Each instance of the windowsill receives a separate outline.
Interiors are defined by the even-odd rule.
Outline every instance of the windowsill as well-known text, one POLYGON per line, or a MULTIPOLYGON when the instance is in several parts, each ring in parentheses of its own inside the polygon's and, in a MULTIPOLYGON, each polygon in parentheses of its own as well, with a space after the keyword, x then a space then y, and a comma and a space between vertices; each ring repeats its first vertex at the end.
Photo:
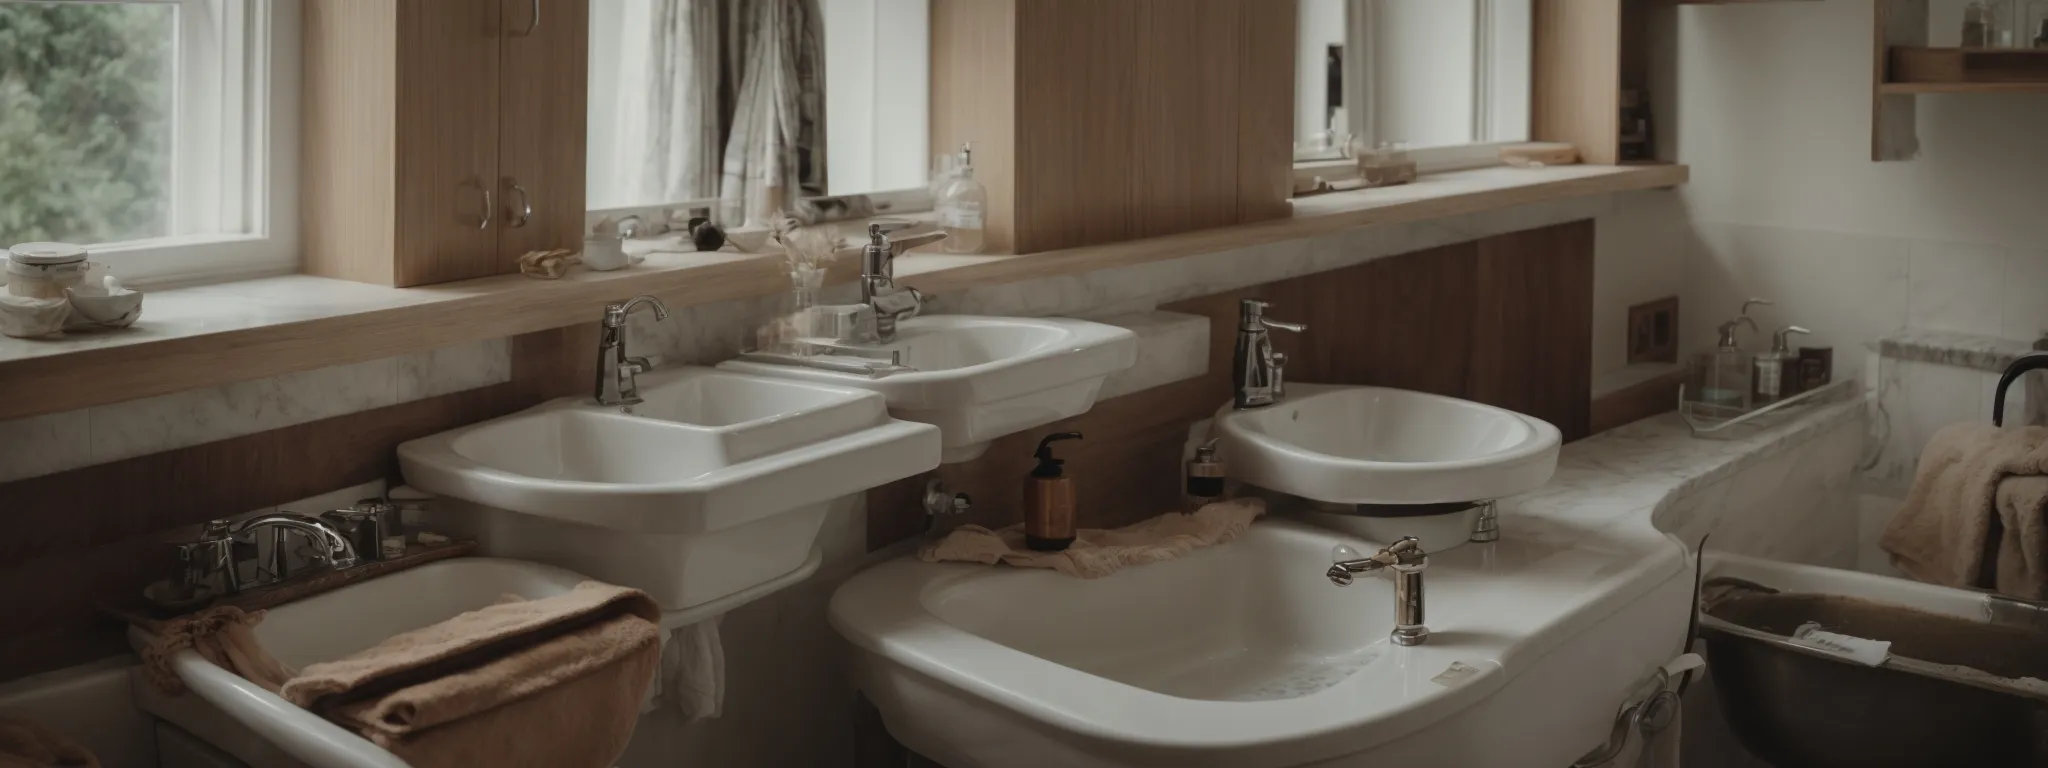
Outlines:
MULTIPOLYGON (((592 322, 603 303, 636 294, 656 294, 673 308, 778 294, 790 284, 778 256, 721 252, 650 254, 641 266, 605 273, 579 270, 559 281, 542 281, 514 274, 419 288, 395 289, 302 274, 151 292, 141 321, 128 330, 74 334, 57 340, 0 339, 0 420, 56 412, 592 322)), ((1405 186, 1326 194, 1297 200, 1289 218, 1118 243, 1023 255, 908 254, 896 262, 897 278, 930 293, 1117 268, 1330 233, 1359 227, 1442 218, 1546 201, 1672 186, 1686 182, 1689 170, 1683 165, 1569 166, 1538 169, 1491 168, 1431 175, 1405 186)), ((856 278, 859 259, 840 257, 827 278, 831 284, 856 278)))

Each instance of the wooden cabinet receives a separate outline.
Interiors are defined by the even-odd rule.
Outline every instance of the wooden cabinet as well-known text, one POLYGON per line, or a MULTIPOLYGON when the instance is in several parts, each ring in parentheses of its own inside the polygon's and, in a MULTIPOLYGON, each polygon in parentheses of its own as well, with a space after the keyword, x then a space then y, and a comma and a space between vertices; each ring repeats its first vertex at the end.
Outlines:
POLYGON ((517 255, 532 249, 578 246, 583 216, 588 0, 307 0, 304 15, 302 214, 306 273, 401 287, 467 279, 515 271, 517 255))

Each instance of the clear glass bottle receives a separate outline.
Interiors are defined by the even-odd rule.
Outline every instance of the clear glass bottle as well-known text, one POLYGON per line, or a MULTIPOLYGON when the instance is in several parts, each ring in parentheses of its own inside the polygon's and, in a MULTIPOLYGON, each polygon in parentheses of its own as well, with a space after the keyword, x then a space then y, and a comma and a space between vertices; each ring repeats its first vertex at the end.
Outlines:
POLYGON ((947 236, 941 243, 947 252, 962 254, 980 253, 984 246, 987 193, 985 187, 975 179, 971 159, 971 146, 963 145, 955 167, 953 180, 940 190, 936 205, 940 226, 947 236))
POLYGON ((1746 324, 1754 333, 1757 323, 1747 314, 1750 306, 1771 303, 1761 299, 1751 299, 1744 304, 1739 315, 1719 326, 1719 337, 1715 350, 1699 353, 1693 362, 1688 397, 1705 406, 1704 415, 1716 418, 1733 418, 1749 410, 1753 404, 1753 361, 1742 349, 1737 339, 1737 330, 1746 324))

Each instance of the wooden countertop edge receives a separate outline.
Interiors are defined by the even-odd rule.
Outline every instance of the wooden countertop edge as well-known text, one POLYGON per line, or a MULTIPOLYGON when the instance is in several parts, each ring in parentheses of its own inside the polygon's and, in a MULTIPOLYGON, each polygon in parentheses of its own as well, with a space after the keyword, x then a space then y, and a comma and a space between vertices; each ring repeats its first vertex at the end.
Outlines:
MULTIPOLYGON (((713 262, 550 281, 503 276, 410 290, 447 294, 446 298, 318 318, 0 361, 0 420, 47 414, 564 327, 594 320, 601 304, 642 292, 662 298, 672 309, 777 294, 789 288, 779 257, 726 257, 713 262)), ((1392 202, 1372 199, 1373 189, 1312 198, 1291 218, 1123 242, 1032 254, 966 257, 913 253, 898 261, 899 281, 931 293, 1117 268, 1319 235, 1363 226, 1421 221, 1553 200, 1674 186, 1687 182, 1689 171, 1683 164, 1616 167, 1614 172, 1392 202)), ((848 282, 857 276, 857 260, 842 257, 832 268, 827 282, 848 282)))

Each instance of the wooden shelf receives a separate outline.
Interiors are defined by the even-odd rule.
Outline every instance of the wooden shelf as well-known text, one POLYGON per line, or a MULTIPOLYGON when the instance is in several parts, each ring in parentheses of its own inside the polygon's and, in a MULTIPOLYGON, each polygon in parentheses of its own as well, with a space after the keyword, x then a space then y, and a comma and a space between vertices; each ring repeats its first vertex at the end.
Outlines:
MULTIPOLYGON (((0 421, 436 349, 440 347, 595 322, 602 303, 643 293, 656 295, 674 308, 784 293, 790 284, 779 256, 722 253, 652 254, 642 267, 605 273, 578 271, 557 282, 510 275, 418 288, 390 288, 301 275, 153 292, 141 324, 122 332, 71 336, 54 341, 0 339, 0 421)), ((896 262, 897 279, 929 293, 1091 272, 1297 239, 1360 227, 1436 219, 1546 201, 1680 185, 1690 173, 1683 165, 1565 166, 1533 170, 1499 167, 1430 175, 1414 184, 1317 196, 1293 202, 1290 218, 1122 242, 1021 255, 958 255, 912 252, 896 262)), ((849 282, 857 277, 858 259, 841 257, 829 272, 827 283, 849 282)))
POLYGON ((2048 94, 2048 82, 1965 83, 1961 82, 1890 82, 1879 85, 1878 92, 1882 95, 1963 94, 2048 94))

